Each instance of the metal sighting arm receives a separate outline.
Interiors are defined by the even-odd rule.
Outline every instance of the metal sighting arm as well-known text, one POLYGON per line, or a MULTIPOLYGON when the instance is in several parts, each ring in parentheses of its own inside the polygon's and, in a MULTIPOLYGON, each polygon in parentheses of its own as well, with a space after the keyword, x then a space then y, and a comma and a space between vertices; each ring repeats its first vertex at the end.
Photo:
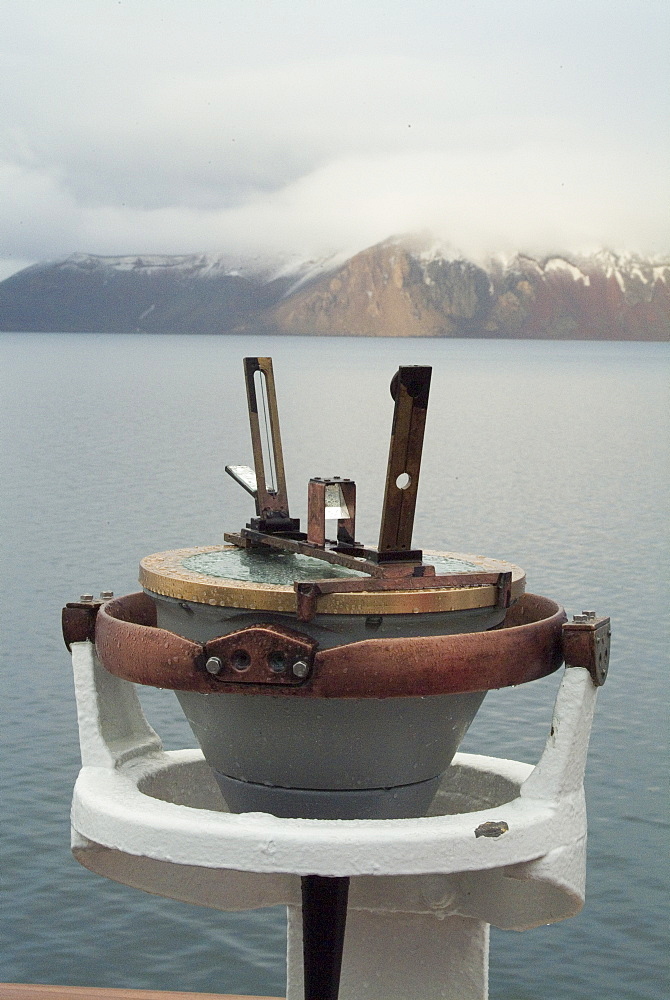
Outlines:
MULTIPOLYGON (((422 552, 412 549, 411 543, 432 368, 417 366, 400 367, 391 383, 391 393, 395 404, 378 550, 365 548, 354 540, 355 484, 347 479, 311 480, 309 486, 309 534, 300 532, 299 520, 290 518, 272 362, 270 358, 249 357, 244 359, 244 366, 254 467, 228 465, 225 470, 255 499, 257 515, 247 527, 225 537, 236 544, 269 545, 298 553, 306 554, 380 577, 388 572, 378 564, 421 564, 422 552), (343 505, 335 542, 327 543, 324 530, 329 493, 336 487, 343 505)), ((408 565, 402 575, 414 572, 408 565)))
POLYGON ((252 530, 271 534, 278 531, 294 533, 299 531, 299 521, 290 518, 272 359, 261 357, 248 357, 243 360, 254 466, 253 470, 245 466, 226 466, 226 472, 255 498, 257 517, 251 523, 252 530))
POLYGON ((262 519, 276 517, 289 518, 288 504, 278 412, 272 362, 270 358, 249 357, 244 359, 244 368, 254 464, 257 486, 258 514, 262 519), (259 401, 264 421, 264 427, 260 428, 259 401), (263 445, 263 430, 265 434, 266 454, 263 445), (271 479, 267 484, 266 471, 271 479))
POLYGON ((391 383, 391 394, 395 403, 378 549, 378 561, 422 561, 422 553, 411 549, 413 527, 432 369, 428 367, 412 366, 399 368, 391 383))
POLYGON ((264 546, 305 555, 368 574, 364 577, 295 583, 298 620, 309 621, 316 612, 319 597, 328 593, 380 590, 418 590, 496 585, 499 606, 509 607, 511 573, 461 573, 436 576, 434 566, 423 564, 421 550, 412 549, 412 536, 432 369, 425 366, 401 366, 391 382, 391 394, 395 403, 378 549, 367 548, 354 540, 356 499, 355 484, 348 479, 311 479, 309 486, 308 534, 300 531, 300 521, 289 516, 274 379, 271 358, 244 358, 244 364, 255 471, 245 466, 226 466, 226 470, 256 501, 256 517, 237 533, 224 533, 225 540, 243 548, 264 546), (337 522, 337 540, 329 541, 325 536, 326 520, 337 522))

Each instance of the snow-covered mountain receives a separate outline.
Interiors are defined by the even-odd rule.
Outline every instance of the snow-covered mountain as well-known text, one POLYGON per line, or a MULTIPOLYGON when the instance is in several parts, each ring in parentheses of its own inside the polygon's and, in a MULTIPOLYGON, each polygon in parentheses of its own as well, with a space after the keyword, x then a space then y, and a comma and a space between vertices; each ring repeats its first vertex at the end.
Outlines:
POLYGON ((602 251, 589 256, 561 253, 537 259, 520 253, 512 258, 495 257, 483 264, 464 259, 447 246, 425 237, 395 237, 350 256, 341 253, 322 260, 278 259, 205 254, 174 256, 144 255, 110 257, 76 254, 60 261, 34 265, 0 283, 0 329, 147 332, 266 332, 312 335, 503 337, 585 339, 665 340, 670 338, 670 258, 645 259, 633 254, 602 251))
POLYGON ((278 261, 260 257, 238 258, 228 255, 197 254, 176 256, 142 255, 107 257, 84 254, 74 254, 62 260, 37 264, 13 275, 0 284, 0 329, 123 332, 167 332, 220 333, 246 321, 275 304, 296 280, 296 266, 290 261, 278 261))
POLYGON ((208 280, 229 277, 243 277, 251 281, 270 282, 281 275, 294 275, 301 270, 306 270, 315 264, 310 261, 305 261, 301 258, 287 258, 268 255, 197 254, 171 255, 146 254, 119 256, 103 256, 80 253, 75 253, 62 260, 37 264, 27 270, 36 271, 55 267, 62 271, 97 273, 109 275, 113 273, 132 273, 148 277, 168 274, 177 280, 201 279, 208 280))

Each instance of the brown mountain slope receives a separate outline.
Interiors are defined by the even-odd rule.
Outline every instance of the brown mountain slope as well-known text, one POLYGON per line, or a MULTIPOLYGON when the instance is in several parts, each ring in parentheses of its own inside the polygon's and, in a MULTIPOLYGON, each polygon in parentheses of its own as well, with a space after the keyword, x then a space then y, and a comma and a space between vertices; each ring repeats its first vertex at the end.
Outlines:
POLYGON ((298 286, 263 314, 264 325, 273 332, 306 335, 494 337, 508 338, 670 340, 670 264, 604 252, 589 258, 549 257, 539 261, 519 255, 509 263, 493 262, 487 270, 463 259, 451 260, 437 253, 419 252, 395 240, 372 246, 351 258, 339 269, 298 286))
POLYGON ((395 243, 383 243, 367 249, 353 257, 334 273, 300 287, 265 314, 267 322, 283 333, 373 336, 454 336, 471 335, 482 324, 489 309, 489 278, 483 270, 466 261, 440 261, 427 269, 408 249, 395 243))

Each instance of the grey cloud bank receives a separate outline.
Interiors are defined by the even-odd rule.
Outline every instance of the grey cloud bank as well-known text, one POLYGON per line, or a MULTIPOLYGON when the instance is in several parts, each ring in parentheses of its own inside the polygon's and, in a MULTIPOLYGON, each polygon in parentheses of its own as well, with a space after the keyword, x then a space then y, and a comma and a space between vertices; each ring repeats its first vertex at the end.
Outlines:
POLYGON ((32 4, 6 0, 2 13, 4 113, 0 141, 0 250, 5 276, 20 263, 83 251, 98 253, 274 250, 310 254, 359 249, 398 231, 432 229, 471 257, 498 251, 588 250, 604 244, 654 254, 668 250, 669 177, 667 48, 670 10, 664 2, 616 3, 444 2, 336 4, 145 1, 141 4, 47 0, 32 4))

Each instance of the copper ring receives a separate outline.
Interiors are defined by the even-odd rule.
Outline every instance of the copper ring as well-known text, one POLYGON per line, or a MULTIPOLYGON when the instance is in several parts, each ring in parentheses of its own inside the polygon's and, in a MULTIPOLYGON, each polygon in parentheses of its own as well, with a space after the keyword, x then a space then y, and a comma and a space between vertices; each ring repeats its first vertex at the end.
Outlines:
MULTIPOLYGON (((106 602, 98 611, 95 628, 95 644, 100 661, 108 671, 129 681, 164 688, 205 693, 263 694, 270 696, 346 698, 422 696, 487 690, 525 683, 555 671, 563 663, 562 626, 567 619, 563 608, 549 598, 526 594, 509 610, 501 626, 485 632, 410 638, 371 639, 314 652, 308 677, 299 684, 234 683, 210 674, 204 664, 229 637, 224 636, 202 645, 156 627, 156 606, 151 598, 140 592, 106 602)), ((277 629, 285 643, 311 641, 297 631, 277 629)))

